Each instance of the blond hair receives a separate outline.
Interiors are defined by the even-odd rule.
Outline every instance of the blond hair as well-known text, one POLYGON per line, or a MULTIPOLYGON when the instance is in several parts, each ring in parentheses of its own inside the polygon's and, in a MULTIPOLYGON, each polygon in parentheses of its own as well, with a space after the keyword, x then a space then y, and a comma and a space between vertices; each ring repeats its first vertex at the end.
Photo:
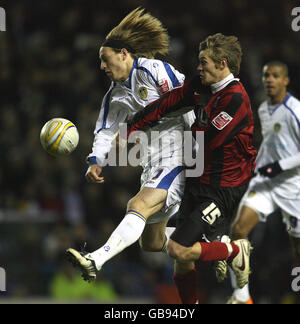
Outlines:
POLYGON ((231 72, 236 76, 239 74, 241 61, 242 57, 242 49, 237 37, 233 36, 226 36, 220 33, 207 37, 201 44, 200 42, 199 51, 208 50, 210 58, 214 61, 215 64, 219 65, 223 59, 226 59, 229 68, 231 72))
MULTIPOLYGON (((127 15, 116 27, 112 29, 106 37, 106 41, 115 40, 128 44, 129 52, 135 57, 141 57, 154 58, 156 54, 164 55, 169 53, 169 37, 167 30, 157 18, 153 17, 150 13, 145 13, 145 8, 138 7, 127 15)), ((117 50, 121 50, 121 48, 114 48, 117 50)))

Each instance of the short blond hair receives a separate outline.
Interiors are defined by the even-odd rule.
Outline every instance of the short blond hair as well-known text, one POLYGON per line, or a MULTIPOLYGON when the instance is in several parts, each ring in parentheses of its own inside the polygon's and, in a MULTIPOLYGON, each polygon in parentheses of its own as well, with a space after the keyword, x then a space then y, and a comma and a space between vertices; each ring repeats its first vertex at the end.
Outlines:
POLYGON ((239 74, 241 61, 242 57, 242 49, 237 37, 233 36, 226 36, 218 32, 217 34, 207 37, 204 41, 200 43, 199 47, 199 51, 208 50, 210 58, 214 61, 215 64, 219 65, 223 59, 226 59, 229 68, 231 72, 236 76, 239 74))
MULTIPOLYGON (((117 40, 129 45, 129 48, 133 49, 131 54, 136 57, 141 57, 154 58, 156 54, 166 55, 169 51, 169 37, 166 27, 165 29, 160 21, 149 13, 145 13, 145 8, 138 7, 127 15, 116 27, 112 29, 106 37, 106 41, 113 40, 117 40)), ((121 48, 116 49, 121 51, 121 48)))

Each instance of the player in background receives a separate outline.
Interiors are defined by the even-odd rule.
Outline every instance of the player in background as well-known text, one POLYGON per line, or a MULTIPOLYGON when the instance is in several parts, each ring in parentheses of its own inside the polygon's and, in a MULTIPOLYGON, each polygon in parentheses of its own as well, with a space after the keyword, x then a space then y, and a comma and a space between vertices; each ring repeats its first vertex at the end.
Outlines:
MULTIPOLYGON (((268 216, 277 209, 281 210, 283 219, 290 237, 296 264, 300 262, 300 217, 299 213, 300 207, 300 102, 286 90, 290 80, 287 65, 279 61, 272 61, 263 66, 262 81, 268 99, 261 104, 258 111, 263 137, 256 162, 257 166, 257 175, 251 180, 249 187, 242 200, 232 230, 232 239, 246 238, 251 231, 259 221, 266 222, 268 216)), ((231 272, 232 283, 234 290, 232 297, 228 300, 228 304, 253 304, 247 284, 243 289, 238 289, 235 282, 235 276, 231 272)))
MULTIPOLYGON (((107 36, 99 51, 101 67, 112 81, 110 88, 103 99, 101 110, 96 125, 92 151, 88 158, 89 167, 86 174, 87 180, 92 183, 103 184, 105 179, 101 174, 105 158, 111 148, 112 142, 118 133, 120 123, 124 123, 127 117, 143 109, 147 104, 156 100, 163 94, 176 87, 180 87, 184 82, 185 76, 176 70, 168 63, 154 59, 155 54, 167 54, 169 50, 169 36, 159 20, 139 7, 125 17, 107 36)), ((166 224, 171 216, 177 212, 185 186, 185 168, 183 164, 182 142, 177 142, 175 133, 182 133, 193 122, 194 116, 193 112, 183 116, 167 118, 158 124, 146 133, 149 139, 149 143, 145 157, 142 161, 143 171, 141 178, 141 188, 137 195, 128 202, 125 216, 108 240, 103 246, 91 253, 81 253, 71 248, 66 251, 70 261, 81 269, 84 279, 89 280, 95 279, 97 273, 107 261, 140 239, 140 246, 147 251, 164 251, 168 234, 172 232, 172 228, 166 228, 166 224), (164 150, 164 145, 152 145, 150 138, 152 129, 160 132, 155 144, 160 142, 169 144, 168 149, 164 150)))
MULTIPOLYGON (((175 232, 171 236, 167 244, 168 253, 175 259, 175 269, 174 280, 183 303, 190 304, 197 302, 197 272, 195 266, 196 261, 204 262, 208 261, 227 260, 237 277, 238 286, 243 287, 248 281, 250 269, 249 260, 251 246, 248 240, 243 239, 228 243, 218 242, 224 234, 229 234, 230 225, 235 215, 236 209, 246 190, 255 168, 256 151, 253 146, 253 117, 249 97, 242 84, 236 77, 239 73, 242 51, 239 41, 236 37, 216 34, 200 43, 199 52, 199 65, 197 69, 200 75, 202 85, 208 87, 211 94, 207 102, 203 96, 203 89, 199 89, 199 94, 194 96, 200 100, 195 108, 196 120, 192 127, 193 135, 200 131, 204 131, 204 174, 198 178, 188 178, 185 191, 175 232)), ((189 90, 191 80, 186 81, 184 87, 173 90, 141 112, 137 113, 129 124, 128 136, 131 132, 145 128, 150 127, 160 119, 171 113, 181 115, 182 107, 189 106, 190 97, 194 94, 189 90)))

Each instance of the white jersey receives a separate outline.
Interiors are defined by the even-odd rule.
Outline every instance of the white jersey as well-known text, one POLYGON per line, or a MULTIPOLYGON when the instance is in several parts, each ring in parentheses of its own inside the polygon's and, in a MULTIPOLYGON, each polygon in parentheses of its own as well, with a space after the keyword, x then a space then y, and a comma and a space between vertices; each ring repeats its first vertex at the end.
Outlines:
MULTIPOLYGON (((119 124, 125 121, 128 116, 132 115, 141 110, 150 103, 156 100, 163 94, 177 87, 181 86, 184 82, 185 76, 177 71, 170 64, 154 59, 139 58, 135 60, 129 78, 124 82, 112 82, 109 90, 103 99, 102 105, 94 133, 95 135, 92 152, 87 158, 93 158, 97 164, 102 165, 111 147, 113 140, 119 132, 119 124)), ((179 130, 182 135, 185 129, 193 123, 195 117, 193 111, 184 116, 164 118, 157 123, 157 125, 146 132, 149 139, 147 150, 145 157, 141 163, 144 168, 148 168, 150 160, 152 165, 158 163, 161 165, 182 165, 182 142, 175 140, 179 130), (162 141, 160 146, 156 143, 151 143, 150 138, 151 131, 159 131, 159 137, 155 140, 162 141), (164 143, 172 143, 172 149, 171 153, 168 144, 168 150, 164 152, 164 143)))
MULTIPOLYGON (((300 101, 290 94, 288 94, 282 103, 275 106, 272 106, 266 101, 261 104, 258 111, 262 129, 263 140, 256 160, 257 165, 257 169, 271 163, 291 157, 300 152, 300 101)), ((258 176, 254 179, 254 182, 265 182, 274 193, 284 198, 291 199, 300 199, 300 166, 286 171, 279 175, 271 179, 260 176, 258 176)))

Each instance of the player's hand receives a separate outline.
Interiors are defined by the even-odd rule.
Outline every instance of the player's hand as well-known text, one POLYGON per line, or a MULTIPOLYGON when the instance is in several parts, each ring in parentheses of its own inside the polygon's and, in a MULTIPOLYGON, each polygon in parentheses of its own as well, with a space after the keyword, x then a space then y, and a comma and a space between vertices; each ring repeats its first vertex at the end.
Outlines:
POLYGON ((104 177, 100 177, 101 171, 102 173, 102 168, 98 165, 96 164, 92 164, 94 165, 89 166, 88 171, 87 169, 86 175, 85 175, 88 182, 93 183, 104 183, 104 177))
POLYGON ((283 172, 283 171, 278 161, 271 163, 265 166, 258 169, 258 172, 262 175, 267 177, 272 178, 278 175, 283 172))

